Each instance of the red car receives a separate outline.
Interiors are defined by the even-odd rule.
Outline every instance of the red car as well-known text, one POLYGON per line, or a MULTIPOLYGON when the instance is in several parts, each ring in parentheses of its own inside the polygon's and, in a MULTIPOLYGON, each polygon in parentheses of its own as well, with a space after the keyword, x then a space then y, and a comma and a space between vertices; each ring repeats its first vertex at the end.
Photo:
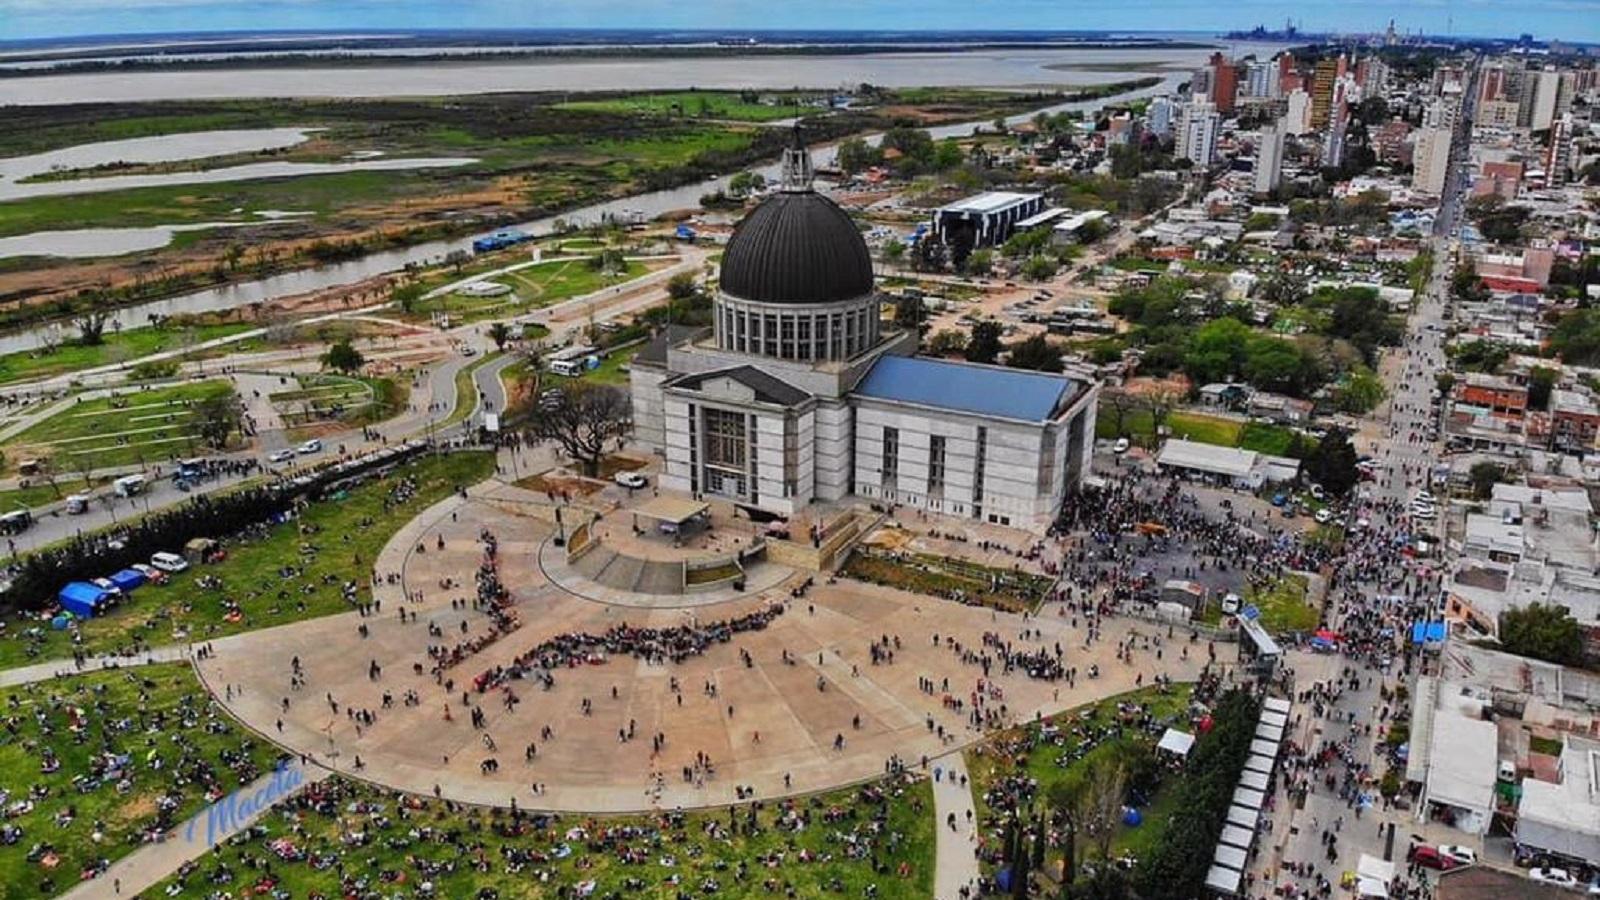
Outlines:
POLYGON ((1408 852, 1408 861, 1414 862, 1422 867, 1444 871, 1458 867, 1462 864, 1454 859, 1440 854, 1436 848, 1428 845, 1413 845, 1408 852))

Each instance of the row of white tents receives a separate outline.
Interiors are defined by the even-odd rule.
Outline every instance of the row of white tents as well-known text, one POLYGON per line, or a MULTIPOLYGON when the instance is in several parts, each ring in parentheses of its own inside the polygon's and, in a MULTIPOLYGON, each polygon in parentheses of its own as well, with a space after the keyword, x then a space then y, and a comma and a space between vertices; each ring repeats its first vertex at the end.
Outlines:
POLYGON ((1272 774, 1287 725, 1290 703, 1282 698, 1268 698, 1263 701, 1262 711, 1246 762, 1236 787, 1206 880, 1207 886, 1216 897, 1238 897, 1249 857, 1262 821, 1262 813, 1268 798, 1272 774))

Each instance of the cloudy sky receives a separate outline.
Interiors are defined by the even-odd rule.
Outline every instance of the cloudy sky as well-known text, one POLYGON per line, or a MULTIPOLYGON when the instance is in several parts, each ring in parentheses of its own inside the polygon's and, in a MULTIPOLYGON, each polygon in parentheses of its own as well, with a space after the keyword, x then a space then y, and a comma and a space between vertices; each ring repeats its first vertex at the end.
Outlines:
POLYGON ((0 0, 0 39, 77 35, 213 30, 405 28, 577 27, 879 29, 1035 29, 1226 30, 1262 24, 1277 26, 1290 14, 1307 30, 1380 30, 1392 16, 1399 28, 1465 35, 1512 36, 1524 32, 1581 41, 1600 41, 1600 0, 1296 0, 1290 2, 1190 0, 907 0, 541 0, 0 0))

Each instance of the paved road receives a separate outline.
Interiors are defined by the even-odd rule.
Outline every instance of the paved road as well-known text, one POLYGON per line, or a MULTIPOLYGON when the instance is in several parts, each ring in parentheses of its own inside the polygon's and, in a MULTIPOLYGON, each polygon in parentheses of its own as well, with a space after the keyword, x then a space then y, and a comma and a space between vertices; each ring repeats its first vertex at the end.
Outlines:
POLYGON ((975 886, 981 875, 976 853, 977 821, 974 808, 972 789, 964 761, 964 753, 958 752, 941 758, 936 764, 942 771, 941 778, 933 782, 935 806, 934 813, 938 836, 936 846, 935 900, 960 900, 962 887, 975 886), (951 816, 955 824, 951 826, 951 816))

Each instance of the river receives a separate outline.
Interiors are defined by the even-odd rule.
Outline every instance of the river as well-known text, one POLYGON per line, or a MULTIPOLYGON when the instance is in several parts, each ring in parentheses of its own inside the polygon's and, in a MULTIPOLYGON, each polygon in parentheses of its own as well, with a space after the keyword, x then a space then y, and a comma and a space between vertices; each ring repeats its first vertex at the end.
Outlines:
MULTIPOLYGON (((473 236, 436 241, 371 254, 351 261, 292 271, 257 280, 237 283, 118 309, 112 317, 126 329, 148 324, 150 316, 219 311, 356 282, 406 268, 407 264, 437 262, 453 250, 470 250, 473 236)), ((537 236, 552 233, 557 220, 581 226, 638 214, 651 218, 670 211, 698 207, 700 196, 726 186, 731 175, 711 181, 640 194, 573 209, 558 215, 533 220, 514 226, 537 236)), ((1158 85, 1108 98, 1054 105, 1041 110, 1051 114, 1095 109, 1113 100, 1120 102, 1174 91, 1189 74, 1172 72, 1158 85)), ((49 333, 42 328, 0 335, 0 353, 24 351, 41 346, 49 333)), ((966 122, 927 129, 935 139, 969 135, 979 123, 966 122)), ((813 147, 813 160, 820 168, 833 164, 834 146, 813 147)), ((771 179, 778 177, 779 164, 774 163, 755 169, 771 179)), ((1029 121, 1039 110, 1008 117, 1009 125, 1029 121)), ((868 142, 876 143, 882 135, 866 135, 868 142)))
MULTIPOLYGON (((954 52, 916 52, 827 55, 766 55, 689 58, 567 58, 529 61, 264 67, 190 71, 172 70, 67 74, 0 79, 0 105, 45 105, 74 103, 281 97, 367 97, 438 96, 511 91, 588 91, 691 88, 753 89, 828 88, 865 82, 888 87, 969 86, 1025 88, 1094 85, 1128 78, 1130 70, 1193 69, 1207 60, 1211 48, 1173 48, 1123 49, 989 49, 954 52)), ((1232 56, 1277 49, 1277 45, 1219 42, 1232 56)))

